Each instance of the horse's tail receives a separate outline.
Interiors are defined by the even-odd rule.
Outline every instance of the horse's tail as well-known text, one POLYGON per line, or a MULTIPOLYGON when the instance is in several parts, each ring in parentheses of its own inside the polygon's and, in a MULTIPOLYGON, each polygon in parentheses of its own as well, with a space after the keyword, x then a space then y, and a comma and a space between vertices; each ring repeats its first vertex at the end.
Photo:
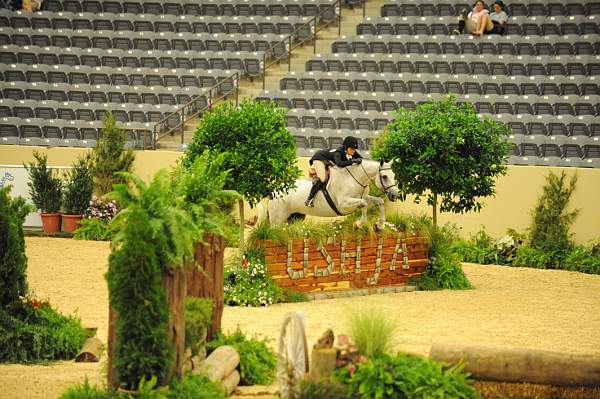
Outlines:
POLYGON ((259 224, 269 219, 268 210, 268 200, 265 200, 260 202, 257 206, 258 210, 258 215, 257 224, 259 224))

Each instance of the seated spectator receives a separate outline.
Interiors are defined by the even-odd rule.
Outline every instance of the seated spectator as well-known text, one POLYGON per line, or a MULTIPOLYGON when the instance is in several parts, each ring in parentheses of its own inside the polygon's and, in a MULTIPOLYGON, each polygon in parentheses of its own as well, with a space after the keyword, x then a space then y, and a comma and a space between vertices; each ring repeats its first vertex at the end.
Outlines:
POLYGON ((485 23, 486 28, 484 32, 486 34, 496 34, 503 35, 505 30, 505 24, 508 18, 507 14, 504 10, 504 5, 502 1, 499 0, 494 3, 492 7, 492 11, 489 15, 484 17, 490 19, 492 24, 492 29, 486 29, 490 26, 487 20, 485 23))
POLYGON ((458 30, 453 32, 455 34, 464 32, 474 34, 479 30, 481 24, 484 20, 480 17, 487 16, 489 12, 487 9, 483 0, 479 0, 475 2, 475 3, 471 11, 464 8, 458 18, 459 20, 459 25, 458 30))

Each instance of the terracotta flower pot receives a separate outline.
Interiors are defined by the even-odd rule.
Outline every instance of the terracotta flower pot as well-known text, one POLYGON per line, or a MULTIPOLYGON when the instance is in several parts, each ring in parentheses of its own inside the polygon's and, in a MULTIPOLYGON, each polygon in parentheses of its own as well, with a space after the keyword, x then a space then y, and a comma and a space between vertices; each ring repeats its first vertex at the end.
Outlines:
POLYGON ((63 227, 63 231, 72 233, 73 232, 79 227, 79 224, 82 218, 82 215, 78 215, 62 214, 63 227))
POLYGON ((44 233, 56 233, 60 231, 61 225, 61 214, 57 213, 41 213, 42 222, 43 228, 44 233))

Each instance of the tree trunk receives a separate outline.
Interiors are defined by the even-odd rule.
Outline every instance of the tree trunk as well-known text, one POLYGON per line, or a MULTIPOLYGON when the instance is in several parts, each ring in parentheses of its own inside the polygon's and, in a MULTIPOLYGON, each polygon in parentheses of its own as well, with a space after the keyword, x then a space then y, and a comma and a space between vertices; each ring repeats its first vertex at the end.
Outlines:
POLYGON ((335 370, 336 365, 337 351, 335 348, 318 348, 320 349, 313 348, 311 354, 311 358, 309 376, 314 381, 321 381, 330 377, 335 370))
POLYGON ((187 270, 187 295, 190 296, 204 298, 210 298, 214 305, 211 325, 207 329, 207 340, 212 340, 220 329, 224 303, 223 280, 223 263, 225 244, 224 237, 210 233, 206 233, 203 238, 204 243, 195 243, 195 263, 187 270))
POLYGON ((244 203, 243 199, 242 198, 238 200, 239 214, 240 221, 239 242, 239 252, 240 256, 244 256, 245 246, 244 244, 245 242, 244 232, 245 228, 244 203))
POLYGON ((438 199, 437 193, 434 193, 433 196, 433 205, 432 203, 433 211, 433 223, 437 228, 437 204, 438 202, 437 197, 438 199))
POLYGON ((183 374, 183 366, 185 355, 185 327, 184 308, 186 293, 186 275, 183 267, 177 267, 173 270, 164 271, 162 276, 163 286, 166 291, 169 309, 168 335, 176 352, 176 356, 173 362, 170 366, 167 378, 169 384, 173 377, 181 378, 183 374))
POLYGON ((116 332, 118 319, 118 315, 116 311, 113 307, 109 305, 109 318, 108 341, 108 371, 107 376, 108 382, 108 386, 112 387, 116 389, 119 387, 115 372, 114 364, 115 358, 116 332))

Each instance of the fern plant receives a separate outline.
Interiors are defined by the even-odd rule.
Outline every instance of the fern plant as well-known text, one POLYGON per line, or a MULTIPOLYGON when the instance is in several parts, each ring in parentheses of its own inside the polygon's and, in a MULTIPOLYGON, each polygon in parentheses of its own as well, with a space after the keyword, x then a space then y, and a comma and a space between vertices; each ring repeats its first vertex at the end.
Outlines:
POLYGON ((210 232, 225 236, 227 235, 227 226, 233 222, 231 215, 232 204, 241 197, 236 191, 224 189, 229 172, 223 170, 224 154, 217 155, 206 151, 188 164, 179 164, 173 174, 173 188, 176 205, 191 215, 193 221, 201 232, 210 232))
POLYGON ((151 232, 150 237, 152 246, 162 268, 170 268, 182 265, 184 260, 192 258, 193 252, 193 243, 201 238, 201 231, 190 214, 177 205, 183 200, 176 197, 171 178, 166 170, 160 170, 148 185, 140 178, 130 173, 122 172, 117 174, 129 184, 115 184, 114 191, 109 194, 110 198, 116 200, 123 209, 113 220, 112 226, 116 232, 113 239, 113 244, 118 245, 128 239, 126 231, 127 224, 132 222, 133 216, 140 207, 147 215, 151 232))

